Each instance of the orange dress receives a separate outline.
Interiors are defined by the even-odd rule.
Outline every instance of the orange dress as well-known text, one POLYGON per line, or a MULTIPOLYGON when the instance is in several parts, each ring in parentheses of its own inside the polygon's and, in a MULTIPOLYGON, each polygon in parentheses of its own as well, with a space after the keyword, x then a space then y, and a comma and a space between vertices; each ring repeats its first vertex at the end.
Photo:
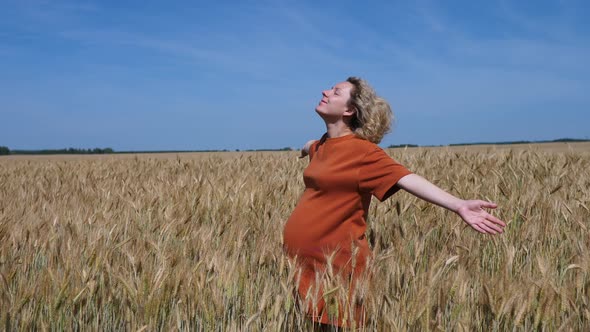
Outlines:
MULTIPOLYGON (((330 254, 333 274, 339 274, 349 281, 347 286, 351 295, 356 280, 366 268, 367 261, 372 254, 365 236, 367 216, 372 195, 383 201, 400 189, 395 185, 401 177, 412 173, 394 160, 375 144, 352 134, 335 138, 329 138, 325 135, 311 146, 309 153, 310 162, 304 173, 305 190, 298 203, 285 225, 283 233, 284 250, 290 258, 295 258, 301 269, 301 274, 296 276, 299 299, 305 299, 309 291, 318 300, 315 305, 308 301, 307 313, 313 321, 342 326, 345 307, 341 303, 337 316, 330 314, 324 299, 322 286, 317 284, 316 274, 325 273, 330 254)), ((354 305, 354 319, 362 324, 364 321, 362 304, 352 302, 347 305, 354 305)))

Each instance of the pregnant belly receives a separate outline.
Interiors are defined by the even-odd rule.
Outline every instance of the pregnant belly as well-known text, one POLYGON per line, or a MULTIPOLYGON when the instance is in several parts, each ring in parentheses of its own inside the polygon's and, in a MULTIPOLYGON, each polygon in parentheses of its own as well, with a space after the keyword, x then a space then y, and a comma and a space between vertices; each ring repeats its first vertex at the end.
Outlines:
POLYGON ((355 239, 349 232, 331 233, 325 230, 319 232, 305 223, 300 223, 291 218, 286 224, 283 233, 283 247, 288 256, 293 258, 297 256, 298 260, 303 263, 311 263, 314 265, 327 263, 327 261, 331 261, 334 267, 341 268, 346 266, 364 264, 371 252, 364 234, 355 239))

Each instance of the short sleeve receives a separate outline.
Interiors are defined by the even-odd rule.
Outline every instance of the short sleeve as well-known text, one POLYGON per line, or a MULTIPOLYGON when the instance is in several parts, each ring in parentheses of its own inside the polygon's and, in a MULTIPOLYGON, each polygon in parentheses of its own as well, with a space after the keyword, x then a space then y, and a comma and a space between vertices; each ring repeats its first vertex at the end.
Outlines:
POLYGON ((396 184, 403 176, 413 173, 397 162, 393 159, 381 148, 377 147, 371 151, 363 158, 359 172, 359 188, 361 192, 368 192, 377 197, 380 201, 384 201, 400 189, 396 184))
POLYGON ((318 146, 320 142, 321 141, 317 140, 310 146, 308 153, 310 162, 318 148, 318 146))

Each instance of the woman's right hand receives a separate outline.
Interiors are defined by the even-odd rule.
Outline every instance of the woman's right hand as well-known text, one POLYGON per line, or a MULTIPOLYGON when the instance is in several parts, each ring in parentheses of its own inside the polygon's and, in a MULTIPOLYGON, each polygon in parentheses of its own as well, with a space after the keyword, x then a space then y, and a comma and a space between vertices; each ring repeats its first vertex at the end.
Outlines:
POLYGON ((311 145, 317 140, 310 140, 305 144, 301 150, 301 154, 299 158, 303 158, 307 156, 309 153, 309 152, 311 145))

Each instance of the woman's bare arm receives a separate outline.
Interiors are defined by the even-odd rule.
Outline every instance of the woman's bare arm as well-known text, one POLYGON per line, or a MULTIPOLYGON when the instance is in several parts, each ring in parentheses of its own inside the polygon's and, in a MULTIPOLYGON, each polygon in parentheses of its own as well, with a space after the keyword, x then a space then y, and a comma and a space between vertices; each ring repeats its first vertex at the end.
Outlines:
POLYGON ((309 150, 311 146, 316 140, 310 140, 305 144, 301 150, 301 153, 300 158, 303 158, 309 154, 309 150))
POLYGON ((503 232, 504 222, 485 211, 483 208, 495 209, 498 206, 494 203, 478 200, 464 200, 456 197, 445 191, 418 175, 414 174, 410 174, 403 177, 398 181, 397 185, 408 192, 428 202, 438 205, 456 213, 470 226, 481 233, 495 234, 503 232))

